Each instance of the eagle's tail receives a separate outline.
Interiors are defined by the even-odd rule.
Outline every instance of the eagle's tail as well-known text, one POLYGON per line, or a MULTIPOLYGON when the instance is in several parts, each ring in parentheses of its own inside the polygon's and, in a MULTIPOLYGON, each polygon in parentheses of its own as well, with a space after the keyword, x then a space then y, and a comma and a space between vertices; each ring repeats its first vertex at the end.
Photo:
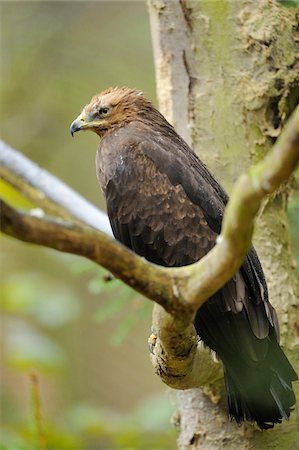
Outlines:
POLYGON ((235 419, 239 423, 245 420, 251 421, 255 421, 261 429, 265 429, 272 428, 275 423, 280 423, 283 419, 288 419, 296 401, 294 393, 292 389, 292 382, 298 379, 297 375, 277 342, 271 342, 271 346, 265 359, 262 363, 258 363, 255 367, 244 365, 244 361, 239 361, 231 358, 223 360, 225 368, 225 379, 228 398, 229 414, 231 419, 235 419))

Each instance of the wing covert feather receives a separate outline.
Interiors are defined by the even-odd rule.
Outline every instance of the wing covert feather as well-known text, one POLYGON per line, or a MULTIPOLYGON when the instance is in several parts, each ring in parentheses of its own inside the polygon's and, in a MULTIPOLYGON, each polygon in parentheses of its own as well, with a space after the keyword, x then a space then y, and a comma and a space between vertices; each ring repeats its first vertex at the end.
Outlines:
MULTIPOLYGON (((183 141, 177 139, 177 147, 173 148, 173 140, 163 140, 164 146, 156 135, 146 134, 136 126, 131 124, 120 129, 117 138, 113 135, 113 140, 102 144, 97 158, 105 158, 105 147, 114 157, 114 164, 105 180, 99 176, 106 197, 108 213, 115 237, 137 253, 154 263, 166 266, 180 266, 190 264, 202 258, 215 244, 217 235, 220 231, 227 195, 202 163, 183 141)), ((199 334, 213 350, 215 342, 223 341, 223 345, 235 342, 244 349, 244 358, 248 357, 253 363, 266 353, 268 346, 269 327, 276 326, 275 314, 268 300, 267 288, 262 270, 257 255, 252 247, 245 259, 240 271, 219 291, 206 302, 197 313, 195 324, 199 334), (220 330, 215 312, 219 314, 218 320, 224 324, 220 330), (210 321, 209 326, 201 320, 202 315, 210 321), (253 334, 250 339, 250 328, 253 334), (211 329, 215 335, 211 335, 211 329)))
POLYGON ((181 185, 173 186, 167 176, 157 170, 154 163, 147 157, 138 153, 134 155, 130 154, 123 155, 123 165, 131 167, 130 176, 123 176, 123 168, 117 166, 114 175, 107 184, 105 193, 109 218, 114 225, 113 229, 118 239, 122 240, 121 235, 126 236, 125 244, 134 249, 139 249, 138 253, 150 260, 149 253, 155 253, 160 263, 166 266, 177 266, 186 265, 200 259, 213 247, 217 235, 209 227, 200 208, 189 200, 181 185), (146 245, 141 245, 140 240, 146 245))

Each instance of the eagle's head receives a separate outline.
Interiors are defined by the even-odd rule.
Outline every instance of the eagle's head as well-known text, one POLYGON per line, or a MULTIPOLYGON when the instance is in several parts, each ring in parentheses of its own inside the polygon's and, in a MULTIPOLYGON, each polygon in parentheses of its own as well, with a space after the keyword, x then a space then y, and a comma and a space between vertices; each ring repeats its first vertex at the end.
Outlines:
POLYGON ((71 123, 70 131, 72 135, 76 132, 82 130, 90 130, 95 132, 101 137, 107 132, 117 128, 123 125, 139 118, 147 111, 152 108, 151 102, 145 98, 142 92, 134 89, 124 87, 120 88, 110 88, 94 96, 89 103, 83 109, 80 115, 71 123))

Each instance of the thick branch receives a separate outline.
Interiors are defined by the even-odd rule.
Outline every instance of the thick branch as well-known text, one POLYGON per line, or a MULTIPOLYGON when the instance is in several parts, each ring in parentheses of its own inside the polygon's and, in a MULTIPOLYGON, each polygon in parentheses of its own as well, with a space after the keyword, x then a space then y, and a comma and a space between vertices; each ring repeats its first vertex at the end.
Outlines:
POLYGON ((152 334, 149 339, 149 344, 154 348, 151 357, 156 372, 165 383, 172 388, 181 389, 185 389, 201 387, 215 382, 223 377, 223 373, 222 366, 219 361, 212 357, 210 350, 203 346, 201 341, 198 341, 198 336, 192 323, 185 327, 177 327, 177 321, 174 317, 163 310, 160 305, 155 303, 153 313, 152 334))
POLYGON ((248 173, 241 176, 235 185, 224 215, 221 234, 218 239, 218 243, 203 260, 196 264, 184 268, 185 274, 189 278, 187 290, 189 294, 188 298, 191 303, 200 306, 205 299, 211 295, 211 285, 214 294, 223 284, 223 279, 228 280, 240 267, 249 248, 250 248, 255 218, 264 198, 269 194, 274 192, 285 181, 289 178, 299 161, 299 107, 297 107, 278 140, 263 161, 250 169, 248 173), (227 277, 228 271, 230 275, 227 277))
POLYGON ((167 310, 174 314, 179 303, 173 295, 171 283, 166 269, 150 263, 125 247, 120 243, 102 232, 81 224, 76 224, 46 216, 38 217, 29 213, 15 210, 1 200, 1 228, 4 233, 23 241, 38 244, 58 250, 86 257, 104 267, 133 288, 159 303, 167 310))
MULTIPOLYGON (((192 307, 185 304, 178 296, 172 284, 171 269, 160 267, 148 262, 123 246, 122 244, 103 233, 81 224, 74 224, 63 220, 45 216, 40 217, 16 210, 12 208, 4 202, 0 200, 1 214, 1 228, 4 233, 23 241, 42 245, 61 251, 83 256, 99 264, 107 269, 117 277, 144 295, 153 300, 161 306, 156 305, 153 331, 157 340, 157 348, 163 345, 163 365, 160 360, 156 366, 156 371, 169 386, 180 388, 201 386, 221 377, 222 371, 221 365, 211 359, 209 351, 201 346, 197 345, 198 341, 195 329, 191 324, 194 312, 192 307), (203 366, 205 370, 200 370, 203 366)), ((155 358, 153 354, 153 363, 155 358)))
MULTIPOLYGON (((196 310, 209 297, 221 288, 235 273, 241 265, 250 245, 255 217, 265 196, 278 188, 280 184, 289 177, 299 160, 299 109, 298 107, 280 138, 263 162, 252 168, 248 174, 242 176, 237 183, 225 212, 222 231, 217 243, 210 253, 193 265, 179 268, 163 268, 149 263, 103 233, 80 224, 73 224, 44 217, 40 218, 16 211, 4 204, 2 208, 3 232, 22 240, 39 244, 84 256, 102 265, 123 281, 161 305, 170 315, 166 314, 161 308, 156 308, 154 318, 154 329, 157 339, 153 356, 153 361, 162 379, 170 385, 183 388, 199 386, 192 374, 198 373, 198 367, 202 362, 202 351, 198 348, 195 332, 191 323, 196 310)), ((219 368, 211 367, 210 377, 219 375, 219 368)), ((62 206, 60 197, 53 202, 62 206)), ((70 189, 70 202, 74 193, 70 189)), ((14 167, 10 167, 7 171, 14 172, 14 167)), ((50 182, 56 183, 53 177, 50 182)))

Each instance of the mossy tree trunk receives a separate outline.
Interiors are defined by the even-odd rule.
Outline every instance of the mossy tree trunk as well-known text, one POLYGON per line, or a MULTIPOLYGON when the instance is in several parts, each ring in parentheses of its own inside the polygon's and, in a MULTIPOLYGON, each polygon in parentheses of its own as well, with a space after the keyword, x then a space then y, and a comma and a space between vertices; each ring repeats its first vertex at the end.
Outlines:
MULTIPOLYGON (((283 125, 299 101, 299 8, 286 6, 273 0, 262 0, 258 2, 247 0, 149 0, 159 101, 161 111, 192 146, 200 157, 223 184, 228 192, 240 173, 257 161, 267 152, 279 134, 283 125)), ((223 386, 210 386, 203 390, 180 391, 178 395, 179 420, 180 428, 179 449, 241 449, 245 448, 268 449, 295 449, 298 442, 298 414, 293 413, 290 421, 277 426, 272 430, 262 432, 250 425, 237 426, 234 422, 228 424, 223 386)), ((287 185, 265 204, 257 221, 254 241, 264 268, 268 284, 271 303, 275 306, 280 320, 282 345, 299 373, 299 352, 298 309, 299 287, 294 275, 289 241, 286 210, 288 193, 291 186, 287 185)), ((299 383, 295 383, 299 399, 299 383)))

